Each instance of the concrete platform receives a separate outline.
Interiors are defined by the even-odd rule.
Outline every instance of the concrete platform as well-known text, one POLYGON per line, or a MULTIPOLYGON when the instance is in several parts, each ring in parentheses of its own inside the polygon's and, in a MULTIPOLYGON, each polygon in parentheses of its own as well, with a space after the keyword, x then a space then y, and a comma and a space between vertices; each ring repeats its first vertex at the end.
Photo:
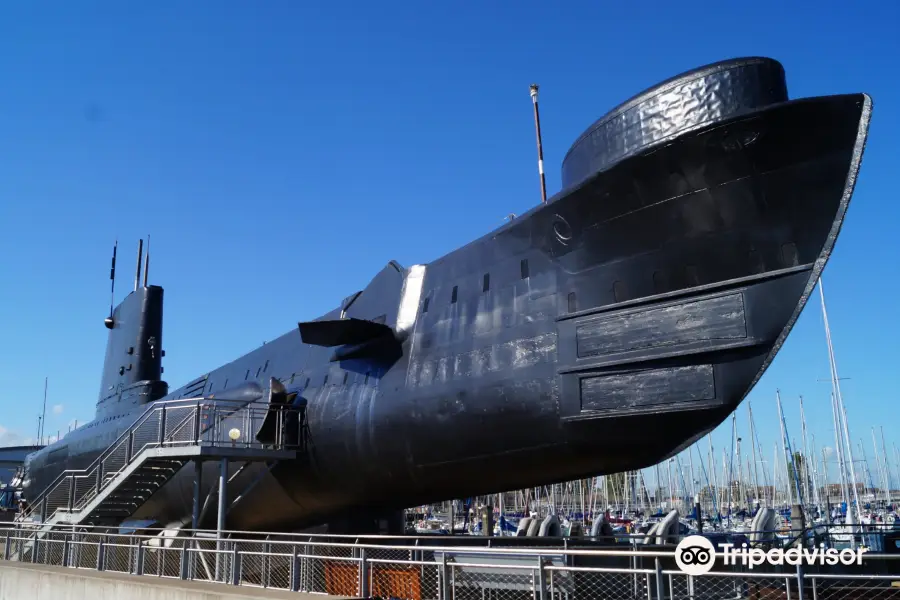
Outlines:
POLYGON ((351 600, 351 597, 330 596, 211 583, 164 579, 148 576, 137 576, 124 574, 0 561, 0 600, 220 600, 290 599, 295 600, 320 599, 351 600))

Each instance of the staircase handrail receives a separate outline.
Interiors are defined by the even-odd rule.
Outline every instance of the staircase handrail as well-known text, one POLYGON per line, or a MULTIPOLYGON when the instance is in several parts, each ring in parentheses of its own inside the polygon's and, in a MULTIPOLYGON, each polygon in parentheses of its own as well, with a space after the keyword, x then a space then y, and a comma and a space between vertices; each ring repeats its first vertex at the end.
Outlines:
MULTIPOLYGON (((195 398, 181 399, 150 403, 145 411, 89 465, 83 469, 72 469, 61 472, 37 497, 33 502, 29 501, 29 508, 18 516, 18 521, 24 521, 34 513, 35 509, 43 503, 49 495, 63 482, 69 478, 84 477, 96 468, 118 448, 120 443, 133 433, 135 429, 141 426, 153 412, 173 406, 177 408, 183 406, 199 406, 204 400, 219 405, 236 404, 239 408, 245 406, 246 402, 227 400, 221 400, 204 397, 195 398)), ((136 456, 131 456, 126 465, 133 461, 136 456)))

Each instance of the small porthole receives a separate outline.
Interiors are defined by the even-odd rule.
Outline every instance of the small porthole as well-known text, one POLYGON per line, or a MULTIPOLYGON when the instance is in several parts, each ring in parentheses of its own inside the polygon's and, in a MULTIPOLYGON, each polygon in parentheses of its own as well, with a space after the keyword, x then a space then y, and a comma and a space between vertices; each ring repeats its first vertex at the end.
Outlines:
POLYGON ((365 376, 364 384, 368 384, 369 378, 369 372, 367 372, 366 371, 365 376))
POLYGON ((246 372, 245 377, 245 379, 246 381, 249 377, 249 372, 250 372, 249 368, 246 372))
POLYGON ((490 277, 489 273, 485 273, 483 276, 483 284, 482 289, 483 293, 489 291, 490 287, 490 277))
POLYGON ((266 361, 263 367, 263 372, 266 372, 269 364, 269 360, 266 360, 266 361))
POLYGON ((451 299, 451 303, 454 304, 457 302, 458 296, 458 286, 454 286, 452 289, 451 299))
POLYGON ((520 263, 520 275, 523 280, 529 277, 529 268, 528 259, 522 259, 520 263))
POLYGON ((429 306, 430 302, 430 297, 426 297, 424 301, 423 306, 422 312, 427 314, 429 306))

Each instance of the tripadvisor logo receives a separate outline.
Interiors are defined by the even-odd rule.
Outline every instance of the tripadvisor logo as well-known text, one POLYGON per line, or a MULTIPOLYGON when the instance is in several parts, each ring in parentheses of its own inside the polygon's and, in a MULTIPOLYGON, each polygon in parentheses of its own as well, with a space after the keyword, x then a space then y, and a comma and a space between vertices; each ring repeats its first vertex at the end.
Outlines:
MULTIPOLYGON (((749 548, 745 545, 736 549, 735 544, 725 543, 720 545, 721 549, 720 555, 724 566, 734 566, 739 564, 750 569, 763 564, 774 565, 838 565, 861 565, 863 553, 867 551, 863 548, 838 550, 834 548, 815 548, 811 549, 794 547, 789 549, 773 548, 767 551, 760 548, 749 548)), ((675 555, 676 564, 682 571, 690 575, 700 575, 708 573, 714 566, 717 552, 711 541, 701 536, 693 535, 685 538, 677 545, 675 555)))
POLYGON ((675 555, 675 560, 678 567, 684 572, 690 575, 701 575, 707 573, 713 568, 715 561, 715 548, 710 540, 704 537, 696 535, 692 535, 686 537, 680 541, 676 548, 675 555))

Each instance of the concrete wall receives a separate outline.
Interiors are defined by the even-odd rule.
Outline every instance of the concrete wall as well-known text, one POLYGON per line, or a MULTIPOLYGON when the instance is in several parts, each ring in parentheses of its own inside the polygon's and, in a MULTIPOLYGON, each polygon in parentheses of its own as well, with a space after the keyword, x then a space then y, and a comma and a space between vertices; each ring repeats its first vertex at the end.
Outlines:
POLYGON ((283 591, 231 586, 220 584, 163 579, 147 576, 139 576, 0 561, 0 600, 221 600, 289 599, 294 600, 323 599, 339 599, 334 596, 325 596, 283 591))

